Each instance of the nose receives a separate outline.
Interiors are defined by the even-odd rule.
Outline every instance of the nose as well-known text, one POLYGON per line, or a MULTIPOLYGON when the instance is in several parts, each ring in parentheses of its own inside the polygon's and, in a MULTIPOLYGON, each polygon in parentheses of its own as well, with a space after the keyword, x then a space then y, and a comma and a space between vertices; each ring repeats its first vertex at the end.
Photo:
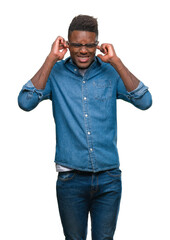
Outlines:
POLYGON ((84 46, 83 45, 80 49, 80 53, 85 54, 88 52, 86 47, 84 46))

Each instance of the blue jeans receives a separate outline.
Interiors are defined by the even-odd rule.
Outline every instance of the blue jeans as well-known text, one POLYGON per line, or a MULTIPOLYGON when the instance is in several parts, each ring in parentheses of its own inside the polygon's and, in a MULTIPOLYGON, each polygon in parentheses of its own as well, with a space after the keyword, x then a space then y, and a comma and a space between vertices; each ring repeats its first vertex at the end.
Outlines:
POLYGON ((91 230, 92 240, 113 240, 113 236, 115 231, 119 209, 120 204, 122 184, 121 183, 121 169, 111 169, 113 170, 104 171, 96 173, 84 172, 79 171, 63 172, 58 172, 57 187, 57 196, 59 211, 64 233, 65 237, 65 240, 85 240, 87 235, 88 218, 88 214, 90 211, 91 223, 91 230))

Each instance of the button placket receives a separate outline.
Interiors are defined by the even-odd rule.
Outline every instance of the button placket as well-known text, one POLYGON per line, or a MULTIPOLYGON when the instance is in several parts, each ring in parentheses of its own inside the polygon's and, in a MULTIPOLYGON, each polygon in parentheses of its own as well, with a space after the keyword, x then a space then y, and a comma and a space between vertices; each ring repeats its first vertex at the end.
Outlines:
POLYGON ((94 171, 95 169, 95 160, 93 147, 92 138, 92 134, 90 126, 89 114, 88 109, 88 101, 87 86, 87 82, 84 77, 82 81, 82 98, 83 106, 84 116, 85 128, 87 141, 89 153, 89 157, 91 164, 90 164, 92 167, 94 171))

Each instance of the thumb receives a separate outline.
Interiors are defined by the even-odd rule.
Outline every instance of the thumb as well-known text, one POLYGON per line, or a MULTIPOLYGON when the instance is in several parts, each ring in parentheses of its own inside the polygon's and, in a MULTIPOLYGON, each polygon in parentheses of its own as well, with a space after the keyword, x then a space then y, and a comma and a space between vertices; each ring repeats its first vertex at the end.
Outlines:
POLYGON ((64 48, 62 52, 63 56, 66 54, 67 50, 67 48, 64 48))
POLYGON ((63 59, 67 51, 67 48, 63 49, 61 52, 60 50, 60 55, 61 59, 63 59))
POLYGON ((104 60, 104 56, 102 54, 98 54, 97 57, 98 57, 103 61, 104 60))

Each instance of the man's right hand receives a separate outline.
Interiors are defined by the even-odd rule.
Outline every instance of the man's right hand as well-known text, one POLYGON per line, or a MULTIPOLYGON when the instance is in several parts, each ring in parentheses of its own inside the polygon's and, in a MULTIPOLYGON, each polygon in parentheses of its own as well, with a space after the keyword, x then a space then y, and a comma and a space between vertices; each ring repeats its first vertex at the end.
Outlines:
POLYGON ((59 36, 57 38, 52 45, 50 55, 49 53, 49 57, 55 61, 58 61, 63 59, 67 51, 68 46, 69 47, 67 43, 63 37, 59 36))
POLYGON ((36 89, 44 89, 46 85, 46 83, 50 74, 51 70, 56 62, 63 59, 67 51, 68 45, 64 39, 63 37, 59 36, 57 38, 52 45, 50 53, 47 57, 44 63, 37 73, 35 74, 31 80, 36 89))

